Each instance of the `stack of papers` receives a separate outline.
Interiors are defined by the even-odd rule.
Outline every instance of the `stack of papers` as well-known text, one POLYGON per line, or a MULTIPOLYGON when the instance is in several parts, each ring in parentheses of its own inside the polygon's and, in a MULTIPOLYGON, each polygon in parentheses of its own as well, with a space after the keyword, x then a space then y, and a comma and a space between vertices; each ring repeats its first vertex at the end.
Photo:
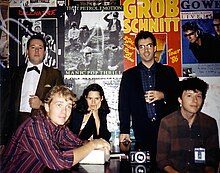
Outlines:
POLYGON ((108 161, 110 157, 111 156, 104 151, 102 150, 94 150, 90 152, 84 159, 79 162, 81 164, 103 164, 107 161, 108 161))

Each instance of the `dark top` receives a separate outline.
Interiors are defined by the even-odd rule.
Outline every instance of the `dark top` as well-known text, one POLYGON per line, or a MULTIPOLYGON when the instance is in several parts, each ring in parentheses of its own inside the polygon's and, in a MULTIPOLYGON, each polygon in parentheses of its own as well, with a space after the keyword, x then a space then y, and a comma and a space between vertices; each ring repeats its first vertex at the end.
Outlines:
POLYGON ((167 116, 163 119, 161 121, 160 129, 158 135, 158 147, 157 160, 160 168, 162 169, 168 165, 173 166, 177 170, 181 172, 197 173, 201 173, 205 172, 204 170, 204 166, 207 165, 215 167, 217 173, 217 169, 219 161, 219 147, 218 130, 217 123, 215 119, 203 113, 198 113, 190 129, 188 122, 181 114, 180 111, 176 111, 171 114, 167 116), (205 154, 206 162, 202 164, 194 162, 194 149, 199 147, 205 148, 206 152, 205 154))
MULTIPOLYGON (((7 118, 5 123, 7 123, 8 128, 6 133, 8 133, 7 136, 9 136, 16 130, 18 126, 17 122, 20 105, 21 96, 22 84, 25 72, 27 66, 22 66, 24 67, 18 67, 12 70, 10 78, 9 90, 10 92, 9 98, 10 98, 8 109, 7 118)), ((39 97, 41 101, 43 101, 46 95, 51 88, 56 85, 62 85, 64 84, 62 75, 60 70, 49 67, 43 65, 42 71, 40 77, 37 87, 35 95, 39 97)), ((33 108, 31 114, 34 115, 38 112, 34 109, 33 108)))
POLYGON ((201 35, 201 46, 195 43, 191 43, 189 44, 189 48, 193 53, 195 57, 198 61, 200 63, 220 63, 220 41, 219 41, 213 36, 209 34, 205 33, 201 35))
POLYGON ((42 172, 47 167, 53 170, 57 170, 70 169, 72 166, 74 158, 74 154, 73 149, 83 145, 83 141, 81 140, 69 130, 69 128, 65 126, 56 126, 47 118, 42 114, 36 116, 30 117, 24 121, 13 136, 10 142, 2 156, 2 163, 1 167, 0 172, 5 173, 10 173, 21 172, 25 173, 36 172, 42 172))
MULTIPOLYGON (((105 21, 108 22, 108 30, 111 30, 112 24, 113 26, 113 21, 115 20, 112 19, 108 19, 108 16, 111 14, 107 14, 104 18, 105 21)), ((116 32, 120 32, 121 28, 121 23, 119 19, 116 19, 116 32)))
POLYGON ((84 116, 85 115, 77 110, 73 110, 72 113, 69 125, 70 130, 77 135, 78 135, 79 138, 83 140, 88 140, 93 134, 93 138, 95 139, 102 138, 106 140, 107 141, 109 141, 111 134, 108 130, 107 127, 107 118, 106 120, 107 114, 101 114, 99 111, 100 126, 99 135, 97 135, 96 127, 95 122, 93 115, 91 115, 84 128, 81 132, 80 131, 81 126, 83 121, 84 116), (78 133, 80 132, 80 134, 78 133))
MULTIPOLYGON (((154 90, 155 86, 155 74, 156 68, 154 63, 150 68, 148 68, 141 63, 140 70, 141 68, 141 74, 143 89, 145 92, 150 90, 154 90)), ((156 120, 156 116, 155 107, 154 103, 149 104, 149 103, 146 102, 146 106, 148 113, 147 111, 148 117, 148 118, 152 120, 153 119, 155 118, 156 120)))
POLYGON ((172 67, 160 64, 155 62, 156 71, 155 74, 155 90, 164 92, 165 99, 156 101, 155 103, 155 109, 157 117, 156 121, 152 122, 148 117, 146 105, 142 83, 141 77, 140 64, 133 68, 129 69, 123 73, 119 91, 119 111, 120 129, 120 133, 130 134, 130 120, 131 122, 130 115, 132 118, 132 127, 134 131, 134 135, 137 143, 140 143, 140 149, 146 150, 150 150, 152 155, 153 160, 156 156, 156 151, 157 135, 159 127, 160 120, 165 116, 174 111, 178 109, 178 102, 177 95, 179 79, 175 71, 172 67))

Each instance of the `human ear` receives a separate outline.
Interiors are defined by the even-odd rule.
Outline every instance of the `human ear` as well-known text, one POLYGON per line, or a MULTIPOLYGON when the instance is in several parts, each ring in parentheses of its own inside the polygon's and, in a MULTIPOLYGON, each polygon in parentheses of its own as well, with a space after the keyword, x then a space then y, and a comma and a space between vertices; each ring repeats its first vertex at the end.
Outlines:
POLYGON ((157 46, 154 46, 154 52, 158 51, 157 50, 157 46))
POLYGON ((182 104, 182 100, 179 96, 178 98, 178 102, 180 103, 181 106, 182 104))
POLYGON ((47 102, 46 104, 45 102, 44 107, 47 113, 49 112, 49 106, 47 102))

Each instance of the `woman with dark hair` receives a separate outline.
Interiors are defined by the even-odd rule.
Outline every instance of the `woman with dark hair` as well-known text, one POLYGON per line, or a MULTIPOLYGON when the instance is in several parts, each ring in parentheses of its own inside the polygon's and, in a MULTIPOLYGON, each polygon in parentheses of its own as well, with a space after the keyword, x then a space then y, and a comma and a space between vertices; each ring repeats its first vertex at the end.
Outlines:
POLYGON ((77 102, 77 106, 75 110, 73 110, 69 126, 70 130, 74 132, 73 133, 77 134, 79 138, 83 140, 87 140, 101 138, 106 139, 104 140, 109 141, 111 135, 107 128, 107 120, 106 118, 108 113, 111 113, 104 95, 104 92, 101 86, 97 84, 91 84, 84 90, 82 95, 78 101, 77 102))

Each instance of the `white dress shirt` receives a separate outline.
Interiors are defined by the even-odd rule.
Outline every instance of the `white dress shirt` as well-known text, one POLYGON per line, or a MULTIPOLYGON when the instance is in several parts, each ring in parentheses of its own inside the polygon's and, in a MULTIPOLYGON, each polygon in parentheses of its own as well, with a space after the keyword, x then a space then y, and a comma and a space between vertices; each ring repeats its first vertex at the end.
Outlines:
POLYGON ((41 71, 42 73, 43 63, 36 65, 34 65, 30 62, 28 62, 26 70, 24 76, 22 84, 21 96, 20 107, 19 111, 22 112, 28 112, 30 113, 32 108, 30 107, 29 102, 29 98, 32 96, 30 95, 35 95, 38 84, 40 77, 41 71), (33 66, 37 66, 40 71, 40 74, 38 73, 34 70, 27 72, 27 69, 33 66))

